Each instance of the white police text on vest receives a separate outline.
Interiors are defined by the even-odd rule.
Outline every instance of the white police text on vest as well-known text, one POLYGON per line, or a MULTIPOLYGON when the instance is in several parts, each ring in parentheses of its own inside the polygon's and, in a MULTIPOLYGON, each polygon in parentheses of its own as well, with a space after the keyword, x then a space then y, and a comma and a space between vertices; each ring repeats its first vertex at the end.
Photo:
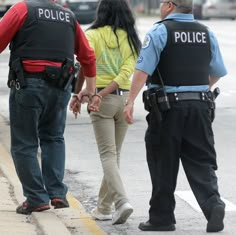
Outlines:
POLYGON ((53 21, 62 22, 70 22, 70 14, 67 12, 55 9, 42 8, 38 8, 37 11, 37 15, 38 19, 53 21))
POLYGON ((175 31, 174 34, 174 43, 189 44, 206 44, 207 42, 207 37, 206 32, 200 31, 202 32, 196 31, 190 31, 192 32, 186 31, 175 31))

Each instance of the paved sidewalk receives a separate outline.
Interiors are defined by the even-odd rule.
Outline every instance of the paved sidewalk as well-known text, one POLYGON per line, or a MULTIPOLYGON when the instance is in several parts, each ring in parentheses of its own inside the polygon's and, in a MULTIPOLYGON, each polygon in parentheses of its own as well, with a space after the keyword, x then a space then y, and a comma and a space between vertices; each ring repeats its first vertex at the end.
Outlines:
POLYGON ((81 203, 74 198, 69 192, 68 195, 68 200, 70 204, 70 208, 56 210, 52 209, 42 212, 35 212, 30 215, 20 215, 15 212, 17 206, 25 200, 22 193, 21 185, 15 171, 12 159, 9 153, 9 127, 6 120, 4 120, 0 115, 0 193, 0 234, 3 235, 52 235, 103 235, 105 234, 91 217, 85 211, 81 203))
POLYGON ((1 187, 0 194, 1 199, 0 210, 0 234, 4 235, 7 234, 17 234, 21 235, 32 234, 37 234, 37 228, 36 224, 31 221, 29 217, 19 215, 15 213, 15 208, 16 206, 14 198, 12 197, 13 191, 13 189, 6 178, 5 178, 0 169, 0 189, 1 187))

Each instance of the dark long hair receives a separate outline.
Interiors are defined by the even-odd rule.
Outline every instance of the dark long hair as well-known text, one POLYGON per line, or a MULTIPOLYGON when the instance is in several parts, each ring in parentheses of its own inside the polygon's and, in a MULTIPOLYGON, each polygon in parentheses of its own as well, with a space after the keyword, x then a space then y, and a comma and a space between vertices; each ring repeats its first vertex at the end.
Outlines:
POLYGON ((98 6, 97 10, 96 19, 89 29, 94 29, 108 25, 111 26, 116 36, 118 44, 119 46, 119 40, 117 36, 116 31, 118 29, 122 29, 126 31, 127 32, 128 42, 134 56, 135 56, 135 52, 138 56, 141 46, 141 42, 136 31, 135 26, 135 19, 129 4, 128 4, 127 0, 100 0, 98 6))

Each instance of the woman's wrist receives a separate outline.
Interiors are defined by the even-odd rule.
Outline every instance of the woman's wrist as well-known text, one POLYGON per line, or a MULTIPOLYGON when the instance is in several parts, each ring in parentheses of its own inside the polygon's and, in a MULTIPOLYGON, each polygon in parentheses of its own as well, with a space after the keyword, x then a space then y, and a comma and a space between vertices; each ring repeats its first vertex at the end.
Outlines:
POLYGON ((103 96, 97 93, 96 93, 92 95, 92 98, 96 96, 99 97, 100 100, 104 99, 103 98, 103 96))
POLYGON ((75 98, 79 100, 78 94, 74 94, 73 93, 72 98, 75 98))
POLYGON ((128 100, 128 98, 125 102, 125 106, 130 105, 134 105, 134 101, 128 100))

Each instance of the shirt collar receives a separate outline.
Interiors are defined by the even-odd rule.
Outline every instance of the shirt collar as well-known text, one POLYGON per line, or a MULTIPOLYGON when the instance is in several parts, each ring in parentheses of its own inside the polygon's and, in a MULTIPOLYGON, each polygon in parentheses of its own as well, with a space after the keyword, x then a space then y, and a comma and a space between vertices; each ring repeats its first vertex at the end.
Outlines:
POLYGON ((194 17, 193 14, 189 14, 177 13, 173 13, 169 15, 164 19, 171 19, 179 21, 194 21, 194 17))

